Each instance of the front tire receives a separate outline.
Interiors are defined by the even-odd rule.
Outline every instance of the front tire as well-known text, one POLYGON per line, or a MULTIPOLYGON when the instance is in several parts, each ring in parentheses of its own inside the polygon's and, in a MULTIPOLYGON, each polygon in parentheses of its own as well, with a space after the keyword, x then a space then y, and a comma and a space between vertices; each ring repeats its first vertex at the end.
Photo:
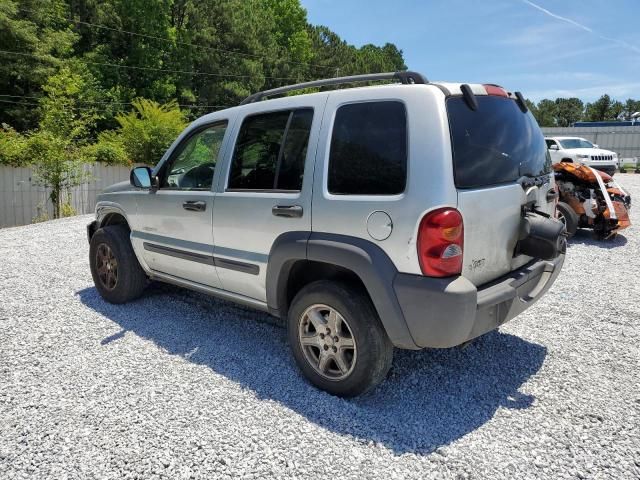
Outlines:
POLYGON ((147 278, 136 257, 131 244, 128 231, 123 225, 111 225, 97 230, 92 237, 90 243, 90 267, 95 287, 103 298, 110 303, 119 304, 133 300, 140 297, 148 282, 147 278))
POLYGON ((288 312, 288 337, 296 363, 307 379, 317 387, 337 396, 350 397, 365 393, 380 383, 385 377, 392 365, 393 347, 368 296, 361 288, 327 281, 318 281, 305 286, 295 297, 288 312))

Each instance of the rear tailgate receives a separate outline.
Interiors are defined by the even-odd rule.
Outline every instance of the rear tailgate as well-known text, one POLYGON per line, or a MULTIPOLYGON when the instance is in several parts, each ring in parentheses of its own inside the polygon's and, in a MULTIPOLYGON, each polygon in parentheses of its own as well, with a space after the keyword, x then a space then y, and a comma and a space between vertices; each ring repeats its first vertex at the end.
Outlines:
POLYGON ((537 210, 553 214, 555 203, 547 201, 547 191, 553 188, 553 178, 551 174, 551 163, 542 133, 530 112, 523 113, 513 99, 501 96, 477 95, 477 110, 471 109, 462 97, 452 97, 447 100, 447 108, 451 133, 455 180, 458 193, 458 208, 464 219, 464 251, 462 275, 478 286, 495 279, 527 263, 532 258, 522 255, 514 256, 522 218, 522 206, 534 200, 537 210))

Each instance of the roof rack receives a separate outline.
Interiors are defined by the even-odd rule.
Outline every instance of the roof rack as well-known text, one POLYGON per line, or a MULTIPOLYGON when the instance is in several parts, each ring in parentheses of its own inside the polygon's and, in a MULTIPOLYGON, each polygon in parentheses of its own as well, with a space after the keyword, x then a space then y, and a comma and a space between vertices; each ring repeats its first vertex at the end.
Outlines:
POLYGON ((316 87, 330 86, 351 83, 387 80, 397 80, 404 84, 425 84, 429 82, 422 74, 410 71, 397 71, 399 72, 377 73, 331 78, 318 80, 281 87, 254 93, 243 100, 239 105, 243 105, 256 102, 268 97, 293 91, 316 87))

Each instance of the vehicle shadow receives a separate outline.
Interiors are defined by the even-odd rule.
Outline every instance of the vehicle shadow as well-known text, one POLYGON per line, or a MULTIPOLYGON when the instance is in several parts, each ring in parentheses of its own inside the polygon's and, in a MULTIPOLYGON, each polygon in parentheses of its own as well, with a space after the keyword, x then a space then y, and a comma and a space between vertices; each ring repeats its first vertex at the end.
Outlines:
POLYGON ((593 231, 586 229, 578 229, 573 237, 569 239, 568 244, 570 246, 574 244, 579 245, 597 246, 597 247, 605 249, 612 249, 621 247, 627 244, 627 239, 624 235, 619 233, 613 238, 605 240, 601 240, 594 238, 593 231))
POLYGON ((492 332, 466 347, 441 350, 406 351, 396 350, 392 370, 386 381, 372 392, 354 399, 341 399, 316 389, 307 383, 294 364, 288 348, 285 329, 272 317, 200 294, 173 287, 153 285, 141 300, 125 305, 113 305, 105 302, 94 288, 86 288, 76 293, 83 304, 118 324, 122 330, 104 339, 96 348, 106 348, 129 332, 154 342, 169 354, 181 356, 191 362, 203 365, 254 392, 258 398, 276 401, 324 428, 343 435, 350 435, 362 441, 380 443, 398 454, 410 452, 426 454, 448 444, 481 426, 491 419, 499 408, 526 409, 532 405, 535 397, 518 391, 521 385, 541 368, 547 352, 545 347, 508 334, 492 332), (178 311, 179 315, 166 313, 178 311))

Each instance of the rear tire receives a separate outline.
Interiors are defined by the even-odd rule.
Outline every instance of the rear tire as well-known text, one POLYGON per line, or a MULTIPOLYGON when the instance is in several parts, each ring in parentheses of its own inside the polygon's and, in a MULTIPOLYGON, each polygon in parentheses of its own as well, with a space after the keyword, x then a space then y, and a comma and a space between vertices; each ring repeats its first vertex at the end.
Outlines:
POLYGON ((323 280, 306 285, 295 297, 291 304, 288 315, 288 335, 293 355, 299 368, 308 380, 320 389, 341 397, 352 397, 367 392, 384 380, 392 364, 393 347, 368 296, 361 288, 323 280))
POLYGON ((98 229, 91 238, 90 245, 90 267, 95 287, 103 298, 110 303, 121 304, 138 298, 143 292, 148 282, 147 278, 136 257, 130 241, 128 229, 121 225, 113 225, 98 229))
POLYGON ((564 223, 569 238, 573 237, 578 229, 579 221, 579 217, 571 207, 567 204, 563 202, 558 202, 557 207, 558 219, 564 223))

